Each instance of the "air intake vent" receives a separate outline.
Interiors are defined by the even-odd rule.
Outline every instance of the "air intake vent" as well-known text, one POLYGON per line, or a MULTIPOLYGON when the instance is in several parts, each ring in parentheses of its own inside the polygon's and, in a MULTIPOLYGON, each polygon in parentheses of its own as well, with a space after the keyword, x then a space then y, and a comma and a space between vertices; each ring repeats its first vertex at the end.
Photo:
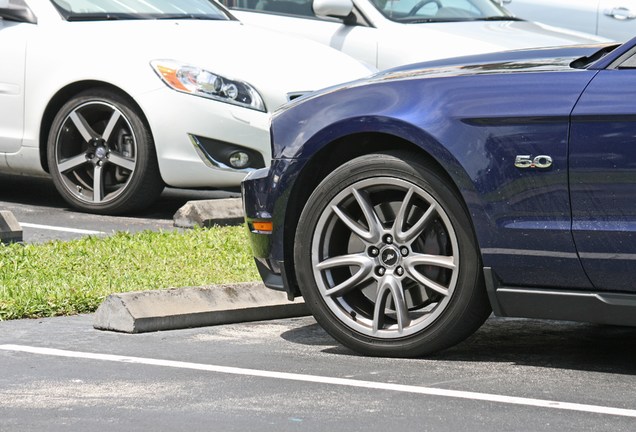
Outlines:
POLYGON ((299 98, 309 93, 310 92, 296 92, 292 93, 288 93, 287 96, 288 101, 291 101, 299 98))

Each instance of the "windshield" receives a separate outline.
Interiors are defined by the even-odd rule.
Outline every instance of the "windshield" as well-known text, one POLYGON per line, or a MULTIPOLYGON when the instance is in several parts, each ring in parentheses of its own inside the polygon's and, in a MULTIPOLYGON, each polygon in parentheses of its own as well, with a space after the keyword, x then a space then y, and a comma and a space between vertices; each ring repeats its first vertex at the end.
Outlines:
POLYGON ((493 0, 371 0, 378 10, 389 19, 401 22, 438 22, 461 21, 492 20, 516 20, 513 16, 493 0))
POLYGON ((231 18, 219 5, 209 0, 86 0, 51 0, 65 19, 70 21, 83 20, 149 19, 202 19, 227 20, 231 18))

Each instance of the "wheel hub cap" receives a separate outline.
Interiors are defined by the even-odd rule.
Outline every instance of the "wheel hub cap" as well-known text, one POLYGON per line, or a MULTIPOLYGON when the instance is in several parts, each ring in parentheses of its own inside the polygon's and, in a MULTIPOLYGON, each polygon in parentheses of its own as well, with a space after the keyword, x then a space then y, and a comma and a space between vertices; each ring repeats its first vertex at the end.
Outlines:
POLYGON ((105 147, 101 146, 97 148, 95 152, 96 157, 100 159, 100 160, 104 160, 106 157, 108 153, 107 149, 105 147))
POLYGON ((401 259, 399 250, 393 246, 387 246, 382 249, 380 256, 380 263, 386 267, 391 268, 395 267, 400 263, 401 259))

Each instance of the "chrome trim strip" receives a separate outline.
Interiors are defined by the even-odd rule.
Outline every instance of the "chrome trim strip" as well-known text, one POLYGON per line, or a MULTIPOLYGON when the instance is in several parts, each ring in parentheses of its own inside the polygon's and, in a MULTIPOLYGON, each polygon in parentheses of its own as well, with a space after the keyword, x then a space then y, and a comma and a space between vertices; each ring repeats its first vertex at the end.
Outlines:
POLYGON ((482 248, 482 254, 503 255, 535 256, 542 257, 564 258, 571 259, 578 259, 578 255, 574 252, 544 251, 546 250, 526 250, 522 249, 502 248, 482 248))

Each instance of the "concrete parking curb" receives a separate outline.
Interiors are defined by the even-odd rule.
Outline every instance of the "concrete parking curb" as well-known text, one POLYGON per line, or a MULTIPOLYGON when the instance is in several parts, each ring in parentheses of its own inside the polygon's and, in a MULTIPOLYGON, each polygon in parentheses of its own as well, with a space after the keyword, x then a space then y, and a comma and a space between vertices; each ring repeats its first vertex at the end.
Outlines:
POLYGON ((23 231, 21 226, 11 211, 4 210, 0 210, 0 243, 6 243, 23 242, 23 231))
POLYGON ((301 298, 289 303, 286 293, 269 289, 261 283, 241 283, 202 287, 198 287, 124 293, 109 295, 100 306, 95 314, 93 325, 95 329, 131 333, 138 333, 206 326, 231 323, 305 316, 310 314, 301 298))
POLYGON ((242 207, 242 202, 240 198, 226 198, 222 199, 218 199, 189 201, 178 210, 173 217, 173 222, 175 227, 186 228, 192 228, 196 226, 205 227, 209 227, 213 225, 238 225, 243 223, 244 219, 244 215, 242 207))

